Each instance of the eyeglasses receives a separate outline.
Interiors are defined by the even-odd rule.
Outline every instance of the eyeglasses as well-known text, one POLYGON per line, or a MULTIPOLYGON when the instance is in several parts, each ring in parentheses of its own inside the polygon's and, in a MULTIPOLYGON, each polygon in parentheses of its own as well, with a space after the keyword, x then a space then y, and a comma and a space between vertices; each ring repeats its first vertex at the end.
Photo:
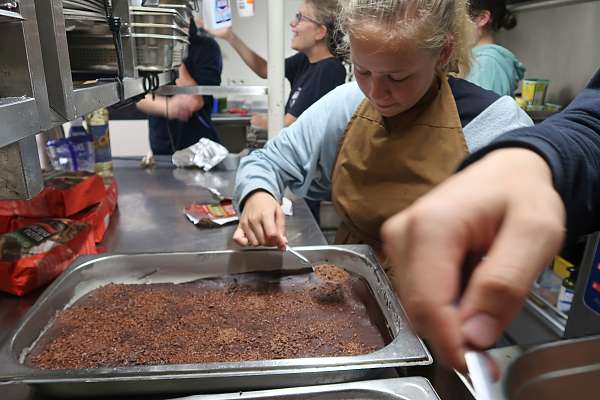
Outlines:
POLYGON ((308 17, 304 15, 300 12, 297 12, 295 15, 295 25, 301 24, 299 23, 303 20, 305 20, 311 22, 318 25, 323 25, 323 24, 316 20, 312 18, 308 17))

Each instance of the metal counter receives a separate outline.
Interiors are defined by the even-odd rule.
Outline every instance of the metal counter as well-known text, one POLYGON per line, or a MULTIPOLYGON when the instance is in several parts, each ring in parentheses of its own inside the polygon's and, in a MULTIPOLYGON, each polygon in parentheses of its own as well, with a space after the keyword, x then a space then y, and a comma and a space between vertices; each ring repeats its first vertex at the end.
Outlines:
MULTIPOLYGON (((189 169, 175 169, 167 158, 157 157, 157 164, 154 168, 145 170, 140 167, 138 159, 127 160, 123 159, 115 160, 114 165, 119 192, 118 209, 112 220, 103 245, 109 253, 130 254, 144 252, 161 252, 218 250, 239 248, 231 239, 236 225, 209 230, 196 227, 185 218, 182 209, 193 202, 210 202, 215 200, 205 186, 217 188, 224 196, 232 195, 235 173, 231 171, 218 171, 207 173, 189 169)), ((291 246, 306 245, 326 245, 326 241, 303 199, 293 199, 294 216, 287 217, 288 238, 291 246)), ((42 289, 23 298, 0 293, 0 343, 7 339, 21 316, 32 306, 43 290, 42 289)), ((26 385, 8 385, 1 388, 3 400, 42 399, 34 395, 26 385)))

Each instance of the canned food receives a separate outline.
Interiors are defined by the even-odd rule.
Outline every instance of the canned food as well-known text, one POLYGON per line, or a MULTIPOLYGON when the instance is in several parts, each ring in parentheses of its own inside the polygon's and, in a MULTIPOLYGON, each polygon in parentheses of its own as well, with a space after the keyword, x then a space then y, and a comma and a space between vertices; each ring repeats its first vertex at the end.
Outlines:
POLYGON ((546 94, 549 83, 549 81, 544 79, 524 79, 522 85, 522 93, 521 97, 526 101, 528 105, 543 105, 545 101, 546 94))

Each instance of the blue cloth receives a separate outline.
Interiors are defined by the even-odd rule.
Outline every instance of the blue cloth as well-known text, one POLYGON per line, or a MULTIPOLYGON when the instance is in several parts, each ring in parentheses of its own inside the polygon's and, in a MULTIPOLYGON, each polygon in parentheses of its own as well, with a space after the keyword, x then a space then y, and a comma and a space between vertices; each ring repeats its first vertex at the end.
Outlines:
POLYGON ((512 52, 501 46, 493 44, 489 44, 475 47, 472 52, 473 54, 473 64, 470 72, 466 79, 471 82, 486 89, 491 90, 502 96, 512 96, 517 88, 519 81, 524 78, 525 68, 512 52))
MULTIPOLYGON (((196 143, 202 138, 207 138, 219 143, 218 135, 211 121, 211 114, 214 100, 212 96, 204 96, 204 106, 191 117, 189 121, 185 122, 174 120, 167 121, 164 117, 149 116, 150 145, 154 155, 169 155, 178 150, 186 148, 196 143)), ((190 45, 188 51, 188 56, 184 61, 185 66, 194 80, 200 85, 220 85, 223 65, 221 51, 217 42, 202 30, 198 30, 192 22, 190 29, 190 45)))
POLYGON ((302 53, 298 53, 285 60, 285 76, 289 80, 291 87, 291 91, 284 111, 297 118, 309 107, 327 93, 336 87, 344 83, 346 78, 346 70, 340 60, 334 57, 328 58, 314 63, 310 63, 308 57, 302 53))
MULTIPOLYGON (((234 194, 234 202, 238 210, 248 194, 256 190, 265 190, 280 200, 286 187, 299 196, 314 200, 331 200, 331 178, 341 138, 356 109, 365 98, 355 81, 338 87, 323 97, 304 112, 295 123, 284 129, 262 149, 253 152, 242 160, 236 178, 236 186, 234 194)), ((524 111, 520 109, 511 97, 499 97, 476 86, 457 79, 450 79, 450 83, 461 119, 468 148, 472 152, 502 133, 520 127, 534 125, 531 120, 524 111)))
POLYGON ((523 147, 536 152, 546 160, 552 170, 555 188, 563 200, 567 213, 567 230, 571 238, 587 233, 600 230, 600 70, 598 70, 588 85, 564 111, 551 117, 534 127, 523 128, 504 134, 466 159, 462 167, 469 165, 495 149, 510 147, 523 147))

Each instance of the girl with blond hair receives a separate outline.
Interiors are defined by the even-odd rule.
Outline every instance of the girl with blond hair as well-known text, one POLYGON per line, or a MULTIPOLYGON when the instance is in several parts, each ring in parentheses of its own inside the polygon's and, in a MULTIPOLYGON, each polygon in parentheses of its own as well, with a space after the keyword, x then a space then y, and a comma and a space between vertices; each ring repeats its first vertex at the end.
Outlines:
POLYGON ((275 245, 283 249, 287 244, 284 219, 280 204, 284 189, 289 187, 295 194, 315 200, 331 200, 342 220, 336 239, 338 243, 363 243, 371 245, 383 259, 379 229, 386 219, 407 207, 453 173, 463 158, 501 133, 533 123, 510 97, 501 97, 463 80, 449 76, 450 71, 465 72, 469 68, 471 25, 464 0, 347 0, 342 2, 339 19, 340 27, 346 35, 356 81, 338 87, 312 106, 291 126, 285 129, 262 149, 243 159, 236 179, 235 204, 241 212, 240 223, 233 239, 241 245, 275 245))

